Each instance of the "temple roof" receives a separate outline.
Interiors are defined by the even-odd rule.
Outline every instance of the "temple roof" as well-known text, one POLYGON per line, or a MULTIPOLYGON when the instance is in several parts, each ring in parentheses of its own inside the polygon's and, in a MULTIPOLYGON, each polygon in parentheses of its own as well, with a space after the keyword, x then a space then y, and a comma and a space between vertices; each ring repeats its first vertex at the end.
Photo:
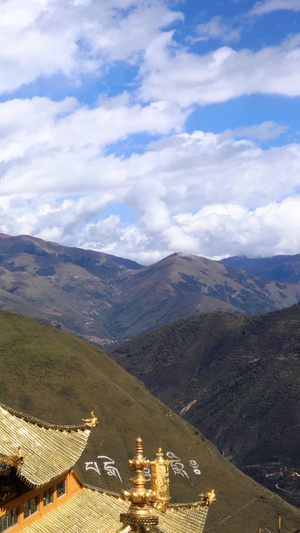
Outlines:
MULTIPOLYGON (((67 501, 43 516, 37 521, 28 526, 23 528, 23 533, 45 533, 51 531, 51 533, 70 533, 76 531, 84 533, 114 533, 122 528, 119 518, 121 513, 127 512, 129 504, 120 499, 118 495, 97 489, 84 488, 67 501)), ((204 528, 205 520, 207 515, 208 507, 200 503, 173 505, 169 506, 166 513, 152 509, 153 514, 159 517, 159 525, 152 530, 162 533, 182 533, 188 531, 195 533, 202 533, 204 528)))
POLYGON ((17 475, 30 487, 37 488, 46 484, 71 469, 80 457, 86 445, 90 432, 86 425, 72 426, 63 426, 53 425, 25 415, 0 404, 0 454, 9 457, 16 456, 20 445, 21 453, 24 458, 23 464, 17 466, 17 475))
POLYGON ((174 505, 170 505, 166 512, 167 513, 155 512, 159 517, 159 529, 163 530, 166 533, 180 533, 188 531, 195 533, 199 533, 203 531, 208 510, 208 506, 204 506, 199 502, 195 502, 197 503, 174 505))
MULTIPOLYGON (((70 533, 76 531, 84 533, 114 533, 124 531, 129 532, 134 519, 141 523, 140 530, 151 533, 181 533, 185 532, 202 533, 210 503, 215 500, 214 491, 200 496, 200 501, 194 503, 169 505, 164 513, 156 508, 157 496, 153 507, 147 504, 147 513, 143 508, 145 497, 152 492, 141 486, 141 474, 147 461, 143 458, 142 440, 139 436, 136 440, 136 457, 128 462, 134 471, 131 478, 134 488, 129 491, 123 491, 123 499, 117 494, 90 486, 84 485, 70 497, 22 529, 23 533, 70 533), (141 517, 132 513, 138 509, 142 511, 141 517)), ((90 432, 87 426, 94 426, 97 420, 93 412, 84 425, 76 426, 59 426, 46 423, 13 410, 0 404, 0 457, 4 471, 8 467, 13 466, 17 474, 29 487, 36 488, 41 487, 69 471, 80 457, 86 445, 90 432)), ((146 482, 145 477, 142 484, 146 482)))

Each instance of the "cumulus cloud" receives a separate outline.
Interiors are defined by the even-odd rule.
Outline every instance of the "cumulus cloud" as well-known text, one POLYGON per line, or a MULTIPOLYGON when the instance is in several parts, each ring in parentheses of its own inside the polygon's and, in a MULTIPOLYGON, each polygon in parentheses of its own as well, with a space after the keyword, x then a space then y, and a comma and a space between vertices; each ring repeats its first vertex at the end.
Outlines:
POLYGON ((300 96, 300 49, 298 39, 294 37, 285 41, 279 46, 269 46, 257 51, 246 49, 237 52, 229 47, 223 47, 201 56, 181 50, 172 50, 172 35, 170 32, 161 35, 147 47, 146 60, 141 69, 144 79, 139 95, 146 101, 158 98, 162 92, 168 100, 177 102, 184 107, 195 105, 206 105, 218 102, 222 102, 245 95, 255 94, 270 94, 286 96, 300 96))
POLYGON ((92 109, 80 105, 74 98, 55 103, 45 97, 36 99, 1 103, 0 110, 0 129, 2 133, 0 148, 2 164, 1 173, 0 222, 1 231, 11 234, 26 233, 70 245, 75 245, 133 258, 143 263, 155 261, 178 250, 188 253, 197 253, 211 257, 228 254, 229 249, 235 253, 262 248, 289 251, 297 236, 288 244, 285 237, 292 213, 284 220, 289 205, 297 208, 299 200, 292 204, 282 203, 285 196, 291 199, 300 186, 300 146, 295 144, 263 150, 251 139, 271 136, 280 133, 280 126, 273 123, 258 125, 249 130, 217 134, 199 131, 191 133, 171 133, 183 119, 180 112, 176 115, 176 108, 164 105, 123 107, 124 99, 107 101, 105 105, 92 109), (168 134, 158 141, 152 142, 144 153, 119 157, 105 152, 108 144, 138 131, 148 131, 168 134), (135 220, 131 223, 124 217, 108 212, 116 205, 130 205, 135 214, 135 220), (261 222, 273 236, 266 242, 267 233, 258 230, 261 222), (7 109, 11 105, 15 112, 7 109))
POLYGON ((124 172, 122 160, 103 154, 110 143, 114 143, 132 134, 147 132, 153 134, 165 134, 175 129, 181 129, 185 116, 178 106, 165 102, 155 102, 146 106, 136 105, 129 106, 118 105, 90 108, 78 104, 75 99, 68 98, 61 102, 54 102, 46 98, 36 98, 29 100, 16 100, 0 103, 0 130, 2 134, 0 144, 0 159, 3 163, 0 167, 1 189, 2 196, 12 194, 16 189, 21 193, 29 192, 34 193, 55 191, 61 195, 67 193, 80 194, 95 188, 100 180, 104 189, 109 182, 109 187, 119 187, 123 180, 124 172))
POLYGON ((256 2, 254 6, 251 10, 249 14, 254 15, 263 15, 271 13, 275 11, 283 10, 300 11, 300 4, 299 0, 264 0, 259 2, 256 2))
POLYGON ((300 247, 300 239, 298 230, 300 222, 300 196, 286 198, 281 202, 274 202, 254 210, 249 210, 240 205, 232 204, 225 205, 215 204, 206 207, 193 214, 184 214, 177 217, 178 221, 187 232, 199 236, 198 253, 208 256, 223 257, 227 255, 270 256, 280 254, 291 254, 300 247))
MULTIPOLYGON (((252 94, 275 94, 287 97, 300 96, 300 34, 292 35, 277 45, 254 50, 224 46, 204 54, 191 52, 188 47, 191 41, 180 44, 174 25, 183 21, 183 15, 162 0, 49 0, 13 0, 1 3, 0 38, 0 93, 0 230, 10 234, 27 233, 64 244, 81 246, 131 258, 148 264, 176 251, 214 257, 236 253, 257 254, 291 253, 299 251, 299 236, 300 145, 296 143, 266 148, 264 142, 273 140, 286 131, 287 126, 268 120, 215 133, 196 129, 190 133, 185 132, 185 122, 195 108, 252 94), (39 96, 39 84, 31 84, 43 76, 51 86, 54 74, 67 77, 69 83, 84 83, 89 76, 109 85, 109 70, 121 64, 126 73, 125 84, 113 91, 114 97, 95 92, 91 106, 65 94, 60 100, 39 96), (34 98, 21 97, 23 84, 30 84, 34 98), (134 66, 134 73, 128 74, 128 65, 134 66), (18 97, 8 95, 18 89, 18 97), (126 217, 126 209, 131 211, 132 217, 126 217)), ((237 41, 243 35, 227 20, 216 15, 206 24, 197 25, 198 40, 220 39, 228 43, 237 41)), ((252 14, 262 14, 281 9, 283 4, 280 0, 268 0, 255 3, 252 14)), ((285 0, 285 9, 297 11, 300 2, 285 0)))
POLYGON ((79 241, 80 246, 102 250, 106 252, 127 257, 144 264, 156 262, 171 253, 180 251, 215 259, 219 259, 228 255, 271 256, 278 254, 292 254, 300 248, 299 226, 300 222, 300 196, 286 198, 280 202, 272 202, 265 206, 250 210, 239 204, 213 204, 206 206, 194 213, 182 213, 171 218, 169 229, 164 230, 158 240, 150 228, 142 228, 137 224, 122 224, 118 217, 112 216, 95 224, 88 225, 79 235, 79 241))
POLYGON ((95 73, 116 61, 123 61, 137 62, 141 53, 161 29, 182 18, 181 13, 169 10, 163 0, 105 0, 98 2, 91 0, 82 1, 74 0, 67 1, 57 0, 13 0, 1 3, 0 36, 0 92, 13 91, 24 84, 28 84, 40 77, 48 77, 58 72, 73 79, 87 73, 95 73))

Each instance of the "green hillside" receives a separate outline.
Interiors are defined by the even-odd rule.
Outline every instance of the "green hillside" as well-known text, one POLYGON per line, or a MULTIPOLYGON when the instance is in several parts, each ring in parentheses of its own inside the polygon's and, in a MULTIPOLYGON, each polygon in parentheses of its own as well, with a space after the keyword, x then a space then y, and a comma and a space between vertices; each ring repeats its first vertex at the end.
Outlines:
POLYGON ((46 326, 12 314, 0 312, 0 341, 1 367, 0 402, 50 422, 76 424, 93 409, 99 418, 99 426, 93 430, 88 448, 79 465, 80 474, 86 482, 116 490, 128 487, 130 474, 127 465, 128 456, 133 456, 135 437, 139 434, 143 437, 145 453, 149 457, 154 455, 159 445, 179 458, 187 475, 171 474, 171 490, 174 500, 196 500, 198 493, 215 487, 219 501, 210 509, 206 532, 242 533, 257 532, 259 527, 275 532, 278 512, 283 516, 283 532, 294 532, 300 525, 300 510, 294 508, 260 486, 239 471, 221 456, 214 446, 201 436, 198 431, 153 397, 136 378, 129 375, 106 355, 94 346, 46 326), (114 460, 118 474, 109 476, 103 469, 103 456, 114 460), (189 460, 197 461, 202 475, 193 473, 189 460), (85 461, 89 466, 97 464, 101 475, 90 469, 86 471, 85 461))
POLYGON ((111 356, 130 372, 142 379, 149 390, 195 426, 208 438, 214 442, 222 453, 247 472, 272 488, 280 487, 278 492, 300 506, 300 487, 299 478, 287 487, 284 477, 288 478, 293 469, 300 470, 300 305, 295 305, 288 309, 252 318, 228 313, 196 316, 169 324, 142 336, 122 344, 112 352, 111 356), (276 474, 281 468, 284 475, 276 474))

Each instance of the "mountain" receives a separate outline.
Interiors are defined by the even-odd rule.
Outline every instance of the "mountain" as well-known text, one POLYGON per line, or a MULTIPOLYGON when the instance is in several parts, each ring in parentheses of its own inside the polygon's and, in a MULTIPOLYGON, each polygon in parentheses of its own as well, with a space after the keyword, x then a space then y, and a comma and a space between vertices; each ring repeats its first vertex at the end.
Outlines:
POLYGON ((137 271, 128 279, 121 309, 118 313, 128 321, 128 317, 133 316, 138 320, 138 324, 133 321, 125 327, 129 337, 137 335, 139 331, 146 331, 155 327, 171 321, 177 318, 189 316, 199 312, 211 312, 228 310, 252 315, 288 306, 298 301, 300 287, 275 283, 253 277, 205 258, 178 254, 174 254, 155 264, 137 271))
POLYGON ((144 450, 148 457, 154 457, 159 445, 173 456, 171 466, 171 492, 174 500, 189 501, 196 499, 199 492, 215 488, 218 500, 209 511, 206 531, 212 533, 254 533, 261 527, 265 531, 275 531, 278 512, 281 516, 284 529, 292 532, 300 527, 300 510, 291 506, 246 476, 220 455, 216 448, 193 427, 152 396, 138 380, 127 373, 106 355, 94 346, 84 341, 44 325, 10 313, 0 312, 0 357, 1 367, 0 402, 51 423, 77 424, 93 410, 99 419, 99 426, 92 429, 88 447, 77 468, 85 482, 116 491, 129 487, 130 470, 127 465, 128 458, 134 455, 135 438, 139 435, 143 438, 144 450))
POLYGON ((65 247, 28 236, 10 237, 0 233, 0 309, 24 315, 70 332, 99 344, 114 340, 130 338, 178 318, 190 316, 200 312, 230 311, 253 315, 289 306, 300 300, 300 286, 264 280, 233 269, 218 262, 199 257, 174 254, 151 266, 145 267, 134 262, 99 252, 65 247))
POLYGON ((199 429, 204 435, 215 443, 221 452, 241 468, 269 487, 279 488, 279 493, 300 506, 300 487, 299 478, 292 477, 292 489, 286 488, 285 479, 295 470, 300 471, 300 304, 287 309, 251 318, 246 316, 227 313, 203 314, 173 322, 141 336, 121 344, 109 354, 128 371, 142 380, 150 391, 199 429))
POLYGON ((287 283, 300 284, 300 254, 295 255, 280 255, 272 257, 260 258, 249 258, 245 256, 235 256, 224 259, 220 261, 221 263, 236 269, 242 270, 252 275, 258 276, 269 279, 279 281, 283 283, 287 283))
POLYGON ((85 337, 99 341, 103 338, 111 338, 109 318, 113 307, 120 297, 120 289, 117 282, 124 272, 130 273, 143 267, 134 262, 98 252, 82 250, 78 248, 69 248, 28 236, 10 237, 0 233, 0 296, 1 308, 36 319, 85 337))

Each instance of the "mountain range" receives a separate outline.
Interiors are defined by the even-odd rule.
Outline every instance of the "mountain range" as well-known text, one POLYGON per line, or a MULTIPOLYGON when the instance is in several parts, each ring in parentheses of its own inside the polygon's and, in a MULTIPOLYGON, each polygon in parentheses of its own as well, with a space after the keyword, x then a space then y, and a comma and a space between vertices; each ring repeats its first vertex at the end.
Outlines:
POLYGON ((292 494, 285 494, 274 472, 285 472, 300 471, 300 304, 287 309, 254 317, 229 313, 202 314, 185 319, 178 320, 116 346, 110 355, 128 371, 142 380, 150 391, 196 427, 208 438, 216 444, 220 451, 240 468, 268 486, 278 490, 281 495, 300 506, 300 482, 294 483, 292 494))
POLYGON ((300 283, 300 254, 294 255, 278 255, 273 257, 257 258, 251 258, 244 256, 235 256, 224 259, 220 261, 221 263, 236 269, 242 270, 252 275, 262 277, 262 278, 276 280, 285 283, 300 283))
POLYGON ((129 374, 105 354, 93 345, 55 329, 19 316, 1 311, 0 316, 0 361, 1 367, 0 402, 51 423, 80 424, 82 418, 87 418, 92 408, 99 419, 98 427, 92 429, 87 450, 76 467, 85 482, 118 492, 130 486, 128 458, 133 456, 135 438, 139 435, 143 438, 144 450, 148 458, 154 457, 158 447, 162 447, 171 460, 171 493, 174 501, 189 501, 197 499, 198 492, 216 489, 217 501, 209 511, 206 529, 207 533, 254 533, 261 527, 263 532, 276 530, 278 512, 282 517, 282 525, 285 531, 293 532, 300 527, 300 510, 293 507, 246 476, 220 455, 216 448, 193 427, 152 396, 138 380, 129 374))
POLYGON ((300 301, 300 285, 268 280, 253 276, 216 261, 194 256, 174 254, 153 265, 146 267, 134 262, 99 252, 67 247, 28 236, 11 237, 0 233, 0 308, 38 320, 72 333, 99 344, 130 338, 178 318, 190 316, 200 312, 229 311, 254 315, 289 306, 300 301))

